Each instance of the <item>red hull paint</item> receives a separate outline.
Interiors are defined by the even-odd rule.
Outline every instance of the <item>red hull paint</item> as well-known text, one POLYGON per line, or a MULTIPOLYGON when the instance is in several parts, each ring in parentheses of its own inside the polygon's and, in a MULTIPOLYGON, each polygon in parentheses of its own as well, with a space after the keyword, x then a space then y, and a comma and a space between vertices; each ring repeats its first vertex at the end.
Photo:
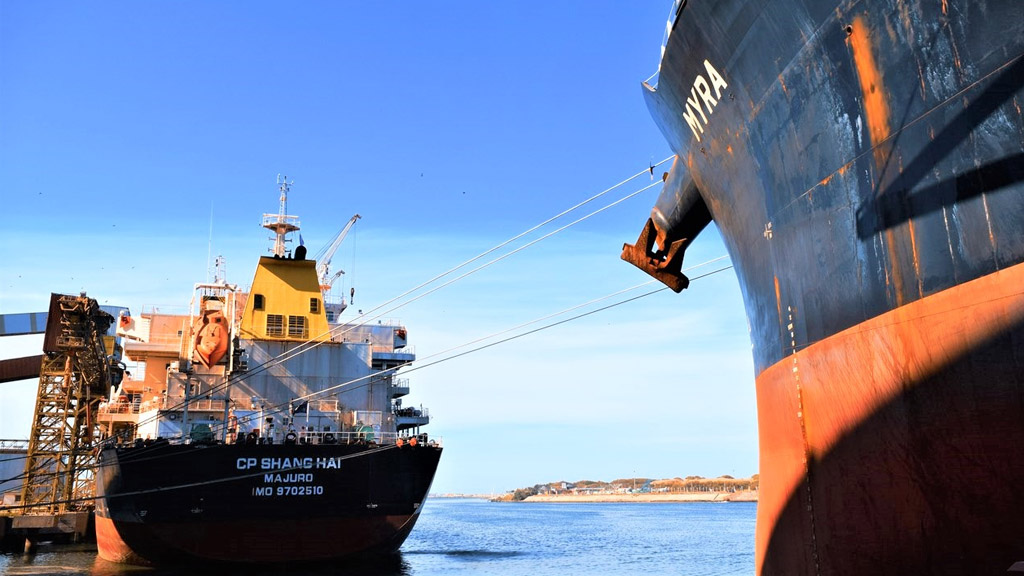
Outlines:
POLYGON ((821 566, 840 567, 831 574, 916 574, 925 566, 930 574, 1003 573, 1015 561, 1024 560, 1024 495, 1015 481, 1024 477, 1024 461, 1016 456, 1024 439, 1024 265, 1017 265, 908 304, 804 348, 759 374, 757 381, 761 471, 761 486, 756 544, 758 574, 818 574, 821 566))
POLYGON ((383 553, 397 550, 410 531, 419 514, 343 519, 329 519, 319 518, 260 521, 247 520, 208 522, 183 525, 175 524, 154 525, 143 523, 114 522, 97 514, 97 544, 100 557, 108 561, 143 565, 175 561, 258 562, 312 562, 344 558, 366 553, 383 553))
POLYGON ((124 542, 112 520, 95 513, 95 521, 98 555, 104 560, 117 563, 144 565, 149 564, 146 560, 137 554, 124 542))

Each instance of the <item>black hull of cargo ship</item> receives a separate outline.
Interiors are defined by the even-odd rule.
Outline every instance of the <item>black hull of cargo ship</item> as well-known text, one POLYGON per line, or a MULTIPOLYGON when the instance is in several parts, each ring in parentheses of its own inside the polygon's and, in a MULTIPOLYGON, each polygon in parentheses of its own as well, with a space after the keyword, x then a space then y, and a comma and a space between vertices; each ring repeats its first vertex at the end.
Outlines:
POLYGON ((209 562, 240 563, 317 562, 396 552, 411 530, 428 493, 442 448, 428 445, 382 446, 362 444, 309 445, 170 445, 165 443, 131 448, 109 448, 102 451, 97 476, 96 525, 99 556, 114 562, 145 564, 209 562))
POLYGON ((678 156, 651 217, 652 248, 641 241, 623 256, 680 290, 683 286, 670 246, 682 251, 711 220, 717 224, 738 275, 753 341, 759 421, 761 481, 756 548, 758 574, 1001 574, 1024 557, 1024 460, 1016 456, 1024 440, 1024 2, 1014 0, 817 2, 798 0, 724 1, 690 0, 678 11, 655 86, 644 86, 649 109, 678 156))

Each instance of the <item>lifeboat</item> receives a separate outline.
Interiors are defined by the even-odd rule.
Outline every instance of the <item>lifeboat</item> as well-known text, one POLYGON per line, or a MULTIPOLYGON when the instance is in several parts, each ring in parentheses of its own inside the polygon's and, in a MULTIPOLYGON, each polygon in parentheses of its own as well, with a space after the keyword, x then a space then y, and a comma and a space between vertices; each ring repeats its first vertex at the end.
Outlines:
POLYGON ((210 367, 218 363, 227 352, 229 344, 229 332, 227 326, 227 321, 221 310, 205 310, 193 326, 195 358, 205 366, 210 367))

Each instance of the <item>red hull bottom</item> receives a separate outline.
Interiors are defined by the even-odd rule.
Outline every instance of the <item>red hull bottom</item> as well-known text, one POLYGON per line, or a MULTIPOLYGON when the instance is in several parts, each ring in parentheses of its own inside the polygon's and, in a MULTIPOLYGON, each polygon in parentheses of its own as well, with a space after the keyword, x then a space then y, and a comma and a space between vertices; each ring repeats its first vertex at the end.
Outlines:
POLYGON ((117 530, 112 520, 96 514, 95 521, 98 555, 105 560, 118 563, 142 565, 149 565, 148 561, 134 552, 123 540, 117 530))
POLYGON ((1002 574, 1024 555, 1024 458, 1018 457, 1024 438, 1024 265, 1019 265, 916 301, 804 348, 760 374, 757 380, 761 473, 761 489, 757 523, 756 562, 759 575, 833 574, 1002 574))
POLYGON ((365 554, 393 552, 398 549, 413 527, 418 514, 346 519, 285 519, 270 521, 211 521, 198 524, 179 524, 156 525, 141 523, 116 522, 96 514, 97 547, 100 558, 113 562, 143 565, 169 562, 206 561, 240 563, 312 562, 337 559, 365 554))

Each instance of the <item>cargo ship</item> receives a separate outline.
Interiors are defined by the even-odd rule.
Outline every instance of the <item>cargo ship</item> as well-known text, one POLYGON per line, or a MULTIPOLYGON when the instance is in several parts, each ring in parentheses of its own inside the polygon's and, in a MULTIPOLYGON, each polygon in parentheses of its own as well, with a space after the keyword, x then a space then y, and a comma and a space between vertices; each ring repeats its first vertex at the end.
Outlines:
POLYGON ((347 302, 331 298, 330 257, 358 215, 343 229, 319 262, 307 258, 305 246, 288 247, 299 227, 298 218, 287 214, 288 181, 280 181, 280 213, 264 215, 261 225, 274 233, 272 255, 260 257, 248 291, 226 282, 219 271, 214 281, 196 284, 188 314, 165 314, 154 310, 135 316, 123 313, 117 321, 127 363, 125 377, 100 407, 98 417, 105 438, 97 465, 95 522, 99 556, 113 562, 157 565, 174 562, 275 563, 330 561, 395 552, 413 528, 434 477, 443 447, 420 429, 430 421, 426 409, 401 406, 410 384, 395 374, 416 358, 407 345, 407 329, 397 322, 341 322, 347 302))
POLYGON ((760 488, 755 545, 756 571, 763 575, 858 574, 1000 574, 1024 568, 1024 462, 1024 293, 1024 2, 1016 0, 869 0, 834 2, 775 0, 687 0, 674 3, 658 71, 642 88, 650 112, 677 156, 637 243, 625 245, 621 256, 679 292, 690 284, 681 270, 686 248, 714 221, 734 265, 746 311, 753 348, 760 449, 760 488))

